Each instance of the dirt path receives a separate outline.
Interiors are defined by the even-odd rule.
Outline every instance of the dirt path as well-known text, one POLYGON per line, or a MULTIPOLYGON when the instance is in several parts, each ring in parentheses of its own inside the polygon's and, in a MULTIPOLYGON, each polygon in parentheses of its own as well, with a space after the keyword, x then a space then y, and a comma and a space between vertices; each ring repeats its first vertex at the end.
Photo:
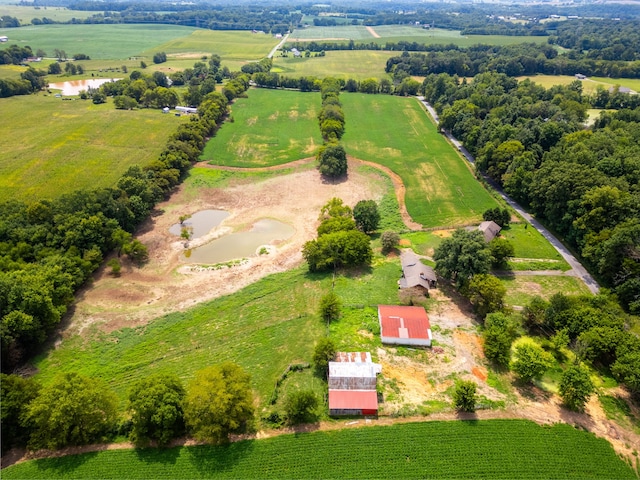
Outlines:
POLYGON ((366 28, 369 33, 375 38, 381 38, 381 37, 371 26, 367 26, 366 28))

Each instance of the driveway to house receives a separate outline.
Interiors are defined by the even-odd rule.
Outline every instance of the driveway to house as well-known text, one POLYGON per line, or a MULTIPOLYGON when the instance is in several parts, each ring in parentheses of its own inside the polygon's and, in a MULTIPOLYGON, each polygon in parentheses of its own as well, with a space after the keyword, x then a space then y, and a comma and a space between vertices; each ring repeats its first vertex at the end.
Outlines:
MULTIPOLYGON (((572 268, 575 275, 582 279, 592 293, 597 294, 599 291, 599 285, 583 266, 562 243, 559 239, 558 239, 542 225, 531 215, 524 210, 520 205, 509 197, 492 179, 485 175, 483 177, 517 213, 541 233, 569 264, 572 268)), ((475 159, 450 132, 444 130, 444 133, 449 140, 463 155, 470 163, 475 164, 475 159)), ((426 101, 424 97, 419 96, 418 99, 425 107, 434 120, 437 125, 439 122, 439 118, 433 107, 426 101)))
POLYGON ((276 51, 282 47, 285 43, 287 40, 289 36, 289 32, 282 37, 282 39, 279 44, 276 45, 268 55, 267 58, 271 58, 275 55, 276 51))

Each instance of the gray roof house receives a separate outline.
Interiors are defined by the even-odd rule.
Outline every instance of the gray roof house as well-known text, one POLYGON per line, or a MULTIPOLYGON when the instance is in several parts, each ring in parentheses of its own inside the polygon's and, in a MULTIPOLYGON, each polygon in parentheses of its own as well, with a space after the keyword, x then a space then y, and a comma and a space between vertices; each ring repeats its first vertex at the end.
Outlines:
POLYGON ((401 263, 403 272, 402 276, 398 282, 400 288, 410 288, 419 286, 427 289, 435 288, 437 284, 437 280, 436 275, 432 267, 423 264, 415 253, 409 250, 403 250, 401 253, 401 263))
POLYGON ((478 229, 483 233, 485 241, 488 243, 496 237, 497 237, 501 229, 499 225, 493 221, 484 221, 479 225, 478 229))

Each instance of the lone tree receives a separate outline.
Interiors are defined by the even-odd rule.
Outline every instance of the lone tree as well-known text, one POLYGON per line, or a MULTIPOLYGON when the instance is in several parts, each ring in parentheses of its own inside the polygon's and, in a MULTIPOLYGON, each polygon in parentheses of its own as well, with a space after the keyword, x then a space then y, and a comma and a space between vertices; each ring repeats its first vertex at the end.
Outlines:
POLYGON ((458 380, 455 385, 455 389, 453 393, 453 403, 455 408, 460 411, 469 412, 475 412, 476 396, 476 384, 472 381, 458 380))
POLYGON ((451 237, 443 240, 439 246, 435 249, 433 258, 436 262, 435 270, 440 276, 454 281, 459 289, 469 278, 477 274, 488 273, 491 261, 489 249, 481 232, 477 230, 468 231, 463 229, 456 229, 451 237))
POLYGON ((179 378, 174 375, 156 375, 139 380, 129 392, 127 409, 131 416, 132 423, 131 438, 134 443, 139 446, 147 445, 152 440, 157 441, 159 445, 165 445, 172 439, 182 434, 184 430, 184 417, 182 405, 185 394, 184 388, 179 378))
POLYGON ((506 268, 508 259, 514 256, 515 252, 513 244, 504 238, 497 237, 489 242, 489 247, 490 249, 492 268, 506 268))
POLYGON ((511 346, 517 335, 516 329, 517 325, 513 320, 503 313, 490 313, 485 320, 485 329, 483 333, 484 342, 483 347, 486 358, 498 365, 502 367, 508 367, 510 360, 511 350, 511 346))
POLYGON ((382 253, 388 253, 396 247, 400 240, 399 234, 393 231, 386 231, 382 233, 381 237, 382 253))
POLYGON ((189 430, 196 439, 216 443, 227 441, 229 433, 238 431, 252 419, 254 413, 253 398, 250 382, 250 376, 239 366, 230 362, 226 362, 219 365, 209 367, 195 373, 195 378, 189 385, 184 403, 184 412, 185 422, 189 430))
POLYGON ((305 243, 302 253, 309 266, 311 272, 328 270, 343 267, 349 267, 370 264, 373 256, 369 237, 361 232, 356 230, 350 231, 340 231, 323 235, 317 239, 305 243))
POLYGON ((595 389, 590 377, 589 373, 585 368, 580 365, 572 365, 564 371, 562 375, 559 387, 559 391, 564 403, 569 409, 580 412, 584 411, 584 407, 590 396, 594 393, 595 389))
POLYGON ((473 276, 465 290, 465 294, 469 299, 473 306, 475 312, 483 319, 490 313, 497 312, 503 309, 504 305, 504 300, 506 293, 506 288, 497 277, 489 274, 478 274, 473 276))
POLYGON ((318 162, 318 169, 323 176, 333 179, 339 178, 346 175, 348 167, 347 162, 346 153, 344 149, 340 144, 334 143, 325 145, 320 148, 317 156, 318 162))
POLYGON ((319 340, 314 350, 313 359, 313 364, 318 372, 326 375, 328 368, 328 363, 334 359, 337 350, 334 341, 328 337, 324 337, 319 340))
POLYGON ((515 359, 511 365, 512 370, 518 375, 523 382, 530 382, 534 379, 539 379, 551 365, 553 361, 552 356, 544 350, 539 345, 531 343, 524 343, 515 347, 515 359))
POLYGON ((339 298, 333 290, 321 298, 320 305, 320 313, 322 317, 326 322, 330 322, 339 318, 341 313, 341 303, 339 298))
POLYGON ((285 411, 287 419, 290 424, 296 424, 315 421, 318 417, 317 410, 316 412, 319 403, 316 394, 311 390, 294 391, 285 399, 285 411))
POLYGON ((52 383, 42 388, 40 395, 30 403, 25 413, 25 423, 33 429, 28 447, 36 449, 41 448, 55 449, 72 445, 80 445, 100 441, 105 433, 115 424, 117 409, 117 397, 102 382, 76 373, 67 373, 57 377, 52 383))
POLYGON ((380 214, 379 214, 376 202, 372 200, 361 200, 354 206, 353 215, 357 228, 363 232, 368 233, 377 230, 380 220, 380 214))

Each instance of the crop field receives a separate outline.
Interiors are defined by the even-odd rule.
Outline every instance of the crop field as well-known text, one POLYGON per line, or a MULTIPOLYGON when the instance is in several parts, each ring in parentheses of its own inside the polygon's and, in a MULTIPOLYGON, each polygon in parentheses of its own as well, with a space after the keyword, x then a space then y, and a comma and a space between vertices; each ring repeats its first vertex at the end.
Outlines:
POLYGON ((327 40, 340 40, 369 41, 375 37, 367 30, 365 26, 343 25, 338 26, 329 27, 317 26, 293 30, 288 39, 288 42, 307 41, 314 40, 318 41, 327 40))
POLYGON ((213 164, 242 167, 268 166, 281 164, 308 157, 315 156, 318 148, 322 143, 317 117, 321 104, 319 95, 315 93, 302 93, 293 91, 258 89, 251 89, 246 99, 238 99, 232 106, 233 123, 227 121, 213 138, 208 142, 201 158, 213 164))
POLYGON ((302 76, 315 76, 321 78, 329 76, 345 79, 352 78, 358 80, 363 80, 369 78, 375 78, 380 79, 384 78, 391 79, 384 69, 388 59, 398 54, 399 52, 362 50, 344 51, 327 51, 324 57, 298 57, 290 56, 284 57, 276 55, 273 59, 273 71, 285 76, 297 77, 302 76))
MULTIPOLYGON (((39 371, 38 377, 44 384, 61 372, 76 372, 105 379, 123 401, 128 389, 135 380, 155 372, 172 372, 188 382, 197 370, 227 360, 238 363, 251 373, 253 386, 260 406, 266 406, 272 393, 275 380, 290 363, 311 362, 314 344, 324 333, 326 327, 317 314, 319 299, 330 289, 331 275, 310 275, 305 268, 270 276, 235 293, 198 306, 188 311, 170 314, 143 327, 133 329, 127 328, 108 334, 95 332, 88 341, 82 336, 75 336, 66 340, 57 348, 35 362, 39 371)), ((348 303, 372 304, 397 302, 397 277, 399 266, 397 260, 376 265, 370 272, 344 278, 336 282, 336 293, 348 303)))
POLYGON ((529 303, 534 296, 539 296, 546 299, 559 292, 568 295, 589 294, 590 292, 584 283, 576 277, 559 275, 555 276, 550 275, 546 276, 522 275, 523 276, 503 277, 499 278, 503 284, 507 289, 507 293, 505 299, 505 303, 510 306, 524 306, 529 303))
POLYGON ((634 472, 618 457, 606 441, 564 424, 542 427, 528 421, 516 420, 493 420, 487 421, 431 422, 368 427, 280 436, 261 440, 248 440, 221 446, 202 446, 165 449, 117 450, 31 461, 3 469, 3 479, 29 478, 33 479, 76 478, 172 478, 317 478, 320 471, 323 478, 465 478, 520 479, 558 478, 569 479, 636 479, 634 472))
POLYGON ((190 27, 150 24, 139 25, 127 24, 115 24, 111 25, 48 25, 24 27, 12 29, 10 39, 7 44, 29 45, 34 52, 38 49, 43 49, 47 54, 52 55, 54 49, 64 50, 69 56, 79 53, 87 54, 93 59, 125 59, 131 56, 139 55, 141 51, 147 50, 173 39, 187 36, 196 29, 190 27))
POLYGON ((0 137, 0 149, 3 153, 0 165, 0 200, 16 199, 21 200, 33 200, 41 198, 51 198, 79 189, 114 185, 127 168, 134 164, 144 165, 157 157, 165 146, 168 135, 176 130, 178 123, 187 121, 187 117, 176 117, 172 115, 163 115, 157 110, 146 109, 130 111, 116 110, 111 102, 97 106, 89 101, 64 101, 53 96, 31 95, 7 98, 0 101, 4 115, 12 121, 3 123, 3 133, 0 137))
POLYGON ((497 205, 495 200, 474 177, 468 166, 439 133, 419 103, 414 99, 383 95, 373 95, 345 93, 341 95, 346 121, 346 130, 343 141, 347 153, 357 158, 381 164, 389 168, 401 177, 406 188, 405 200, 408 212, 415 221, 427 227, 444 226, 452 227, 481 221, 482 212, 497 205))
MULTIPOLYGON (((34 18, 42 19, 44 17, 60 22, 65 22, 74 18, 79 19, 87 18, 96 13, 91 11, 72 10, 62 7, 45 6, 41 7, 37 7, 12 5, 0 4, 0 16, 8 15, 17 18, 23 26, 31 24, 31 20, 34 18)), ((14 35, 9 35, 10 39, 14 35)))

